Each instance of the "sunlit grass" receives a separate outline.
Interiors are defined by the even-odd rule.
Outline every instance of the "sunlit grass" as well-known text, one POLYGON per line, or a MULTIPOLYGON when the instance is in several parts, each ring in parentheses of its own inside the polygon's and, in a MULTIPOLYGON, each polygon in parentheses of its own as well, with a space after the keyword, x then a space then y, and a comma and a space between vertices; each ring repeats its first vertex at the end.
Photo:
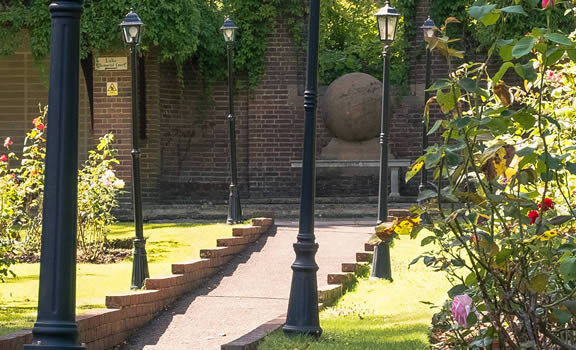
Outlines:
POLYGON ((327 309, 321 313, 320 317, 323 334, 318 340, 307 337, 285 337, 280 329, 268 336, 259 348, 263 350, 345 350, 382 350, 414 350, 430 348, 426 333, 435 310, 419 301, 424 301, 440 304, 445 298, 449 285, 441 273, 432 272, 421 263, 414 265, 408 270, 408 264, 423 251, 418 242, 402 238, 391 251, 394 283, 382 280, 361 280, 354 291, 348 293, 334 306, 327 309))
MULTIPOLYGON (((151 276, 167 275, 171 273, 171 264, 188 260, 199 258, 199 249, 215 247, 217 238, 230 237, 232 230, 231 226, 224 224, 145 224, 144 229, 144 234, 147 238, 147 254, 151 276)), ((30 328, 35 320, 38 294, 38 286, 39 264, 18 264, 12 269, 18 277, 6 279, 6 283, 0 283, 0 336, 23 328, 30 328)), ((131 261, 125 261, 120 263, 103 265, 93 264, 77 264, 77 313, 80 314, 91 309, 104 307, 105 295, 121 293, 130 293, 132 266, 131 261)), ((109 239, 129 239, 134 236, 134 229, 132 224, 119 224, 113 226, 109 239)))

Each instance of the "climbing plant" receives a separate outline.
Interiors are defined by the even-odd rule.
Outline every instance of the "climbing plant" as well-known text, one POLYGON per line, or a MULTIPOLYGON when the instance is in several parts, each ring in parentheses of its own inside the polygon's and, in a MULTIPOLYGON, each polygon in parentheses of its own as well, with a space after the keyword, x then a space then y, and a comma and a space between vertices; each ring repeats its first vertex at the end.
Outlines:
MULTIPOLYGON (((352 1, 348 0, 329 0, 321 2, 320 44, 319 61, 320 82, 328 84, 342 75, 352 72, 362 72, 373 75, 378 79, 382 79, 382 45, 379 40, 375 14, 384 3, 367 0, 352 1)), ((407 49, 416 28, 415 19, 416 0, 407 0, 405 1, 392 1, 392 6, 395 6, 402 16, 399 25, 397 37, 392 45, 391 56, 391 78, 393 85, 406 85, 409 71, 409 59, 407 49)))
POLYGON ((300 39, 304 29, 304 20, 306 12, 306 2, 297 0, 224 0, 224 12, 230 16, 239 28, 236 49, 235 64, 238 69, 247 73, 250 87, 255 87, 263 75, 265 67, 266 50, 268 46, 268 35, 273 32, 274 26, 281 26, 296 39, 300 39))

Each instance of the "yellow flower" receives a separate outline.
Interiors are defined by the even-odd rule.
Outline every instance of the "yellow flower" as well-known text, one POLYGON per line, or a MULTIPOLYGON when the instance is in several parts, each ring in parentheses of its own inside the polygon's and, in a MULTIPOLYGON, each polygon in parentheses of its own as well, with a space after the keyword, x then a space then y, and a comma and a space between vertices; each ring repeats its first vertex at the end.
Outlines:
POLYGON ((506 169, 505 174, 505 175, 507 179, 511 179, 515 174, 516 176, 517 171, 515 170, 517 169, 510 168, 506 169))
POLYGON ((558 232, 557 231, 549 230, 547 231, 546 231, 541 235, 538 238, 542 241, 546 241, 554 237, 558 236, 558 232))

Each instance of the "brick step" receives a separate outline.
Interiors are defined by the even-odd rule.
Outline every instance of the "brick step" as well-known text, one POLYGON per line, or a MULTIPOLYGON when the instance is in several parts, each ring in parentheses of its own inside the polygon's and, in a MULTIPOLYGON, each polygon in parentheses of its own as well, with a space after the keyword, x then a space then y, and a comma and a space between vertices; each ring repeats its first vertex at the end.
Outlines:
POLYGON ((361 267, 366 265, 366 263, 358 262, 354 262, 352 263, 342 263, 342 272, 347 273, 356 273, 361 267))
POLYGON ((371 263, 373 259, 373 253, 369 252, 357 252, 356 255, 356 261, 359 262, 371 263))
POLYGON ((351 281, 354 277, 354 273, 329 273, 327 277, 327 282, 329 285, 333 285, 337 284, 338 285, 342 285, 346 284, 351 281))

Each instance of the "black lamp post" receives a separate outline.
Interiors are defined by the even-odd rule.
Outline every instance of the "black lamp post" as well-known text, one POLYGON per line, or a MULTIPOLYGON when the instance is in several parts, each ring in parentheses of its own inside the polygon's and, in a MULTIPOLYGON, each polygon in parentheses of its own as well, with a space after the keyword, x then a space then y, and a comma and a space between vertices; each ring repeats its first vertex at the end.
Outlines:
POLYGON ((75 317, 76 285, 76 254, 77 190, 78 166, 77 161, 78 145, 79 55, 80 19, 82 12, 82 0, 53 0, 49 7, 52 16, 51 39, 49 103, 48 119, 49 123, 47 139, 41 253, 39 295, 37 320, 33 329, 33 344, 24 346, 25 349, 86 349, 77 343, 78 333, 75 317))
POLYGON ((229 203, 227 224, 233 224, 242 222, 242 213, 240 199, 237 186, 237 171, 236 148, 236 139, 234 105, 233 99, 234 95, 233 56, 233 52, 232 48, 235 38, 235 33, 238 28, 234 24, 228 17, 221 28, 227 47, 228 71, 228 90, 229 112, 228 116, 229 128, 230 158, 231 182, 229 188, 229 203))
POLYGON ((141 42, 144 24, 135 12, 131 10, 120 25, 122 29, 123 37, 124 41, 130 48, 132 87, 132 149, 131 153, 132 159, 132 178, 133 206, 135 231, 133 264, 131 289, 139 289, 143 287, 144 281, 149 275, 147 256, 145 247, 146 243, 143 234, 142 201, 140 170, 140 128, 137 66, 138 62, 137 57, 137 49, 141 42))
POLYGON ((315 170, 316 134, 317 77, 320 0, 310 0, 306 89, 304 95, 305 121, 303 155, 302 184, 300 209, 299 232, 297 236, 297 241, 293 246, 297 257, 292 265, 293 274, 286 322, 282 329, 286 335, 301 334, 320 336, 322 332, 319 323, 317 282, 317 274, 318 266, 315 261, 315 255, 318 249, 318 245, 315 241, 314 228, 314 211, 316 175, 315 170))
MULTIPOLYGON (((425 81, 424 101, 426 104, 430 97, 430 92, 427 90, 430 85, 431 81, 431 50, 429 45, 427 45, 426 50, 426 58, 425 81)), ((424 38, 426 42, 430 39, 435 36, 436 25, 429 16, 421 27, 422 31, 423 29, 424 38)), ((422 126, 422 155, 428 146, 428 125, 423 117, 422 126)), ((421 171, 419 190, 420 194, 425 190, 428 182, 427 177, 427 172, 424 168, 421 171)))
MULTIPOLYGON (((394 41, 398 22, 400 15, 396 9, 390 6, 389 1, 386 1, 385 6, 378 11, 375 15, 377 19, 380 39, 384 45, 383 52, 383 86, 381 116, 381 123, 380 144, 381 148, 380 167, 379 195, 378 200, 378 214, 377 225, 387 221, 388 217, 388 139, 390 112, 389 100, 390 98, 389 75, 390 58, 389 55, 389 45, 394 41)), ((371 278, 385 278, 392 281, 391 275, 389 242, 383 242, 375 247, 371 278)))

